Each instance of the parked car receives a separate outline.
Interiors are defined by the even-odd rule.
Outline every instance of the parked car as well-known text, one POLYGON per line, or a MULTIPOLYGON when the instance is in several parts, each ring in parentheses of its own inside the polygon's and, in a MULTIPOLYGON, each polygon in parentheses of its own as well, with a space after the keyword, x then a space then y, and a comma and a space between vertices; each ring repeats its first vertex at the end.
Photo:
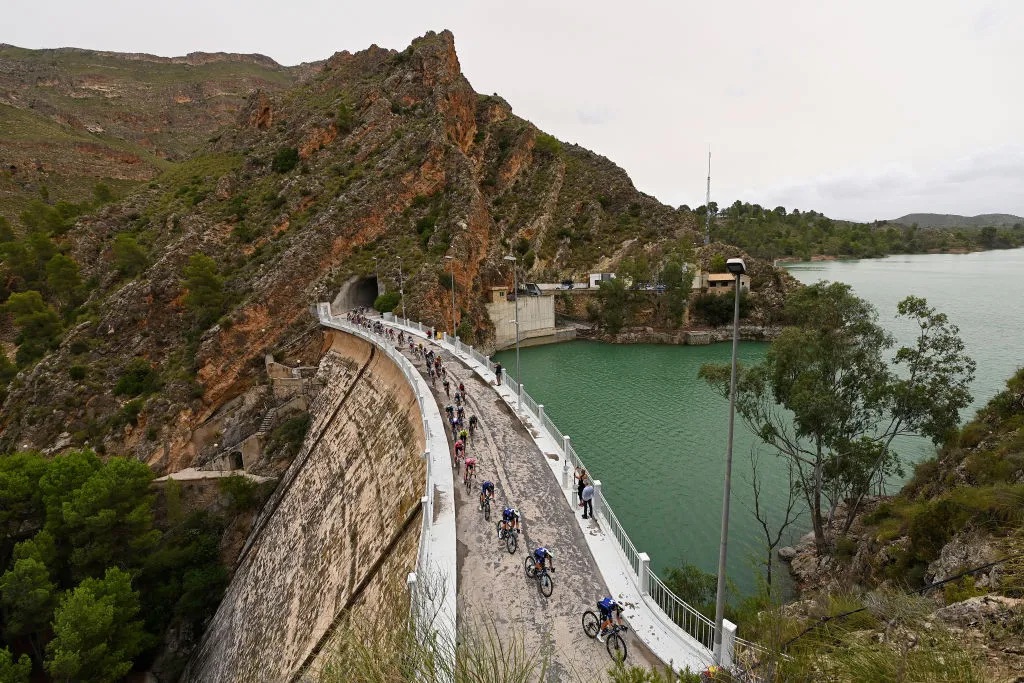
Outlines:
POLYGON ((524 283, 524 289, 525 293, 529 296, 541 296, 541 291, 536 283, 524 283))
POLYGON ((562 289, 572 289, 574 288, 574 284, 572 280, 570 279, 566 279, 561 282, 561 285, 562 289))

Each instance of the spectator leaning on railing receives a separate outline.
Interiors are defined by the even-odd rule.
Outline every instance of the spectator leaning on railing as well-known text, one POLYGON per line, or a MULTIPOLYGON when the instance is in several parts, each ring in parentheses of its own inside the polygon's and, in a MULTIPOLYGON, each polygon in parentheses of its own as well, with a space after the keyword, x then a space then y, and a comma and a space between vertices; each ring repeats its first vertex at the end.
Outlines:
POLYGON ((593 508, 592 504, 595 491, 594 487, 591 483, 587 483, 580 495, 583 505, 583 519, 587 519, 593 516, 593 508))

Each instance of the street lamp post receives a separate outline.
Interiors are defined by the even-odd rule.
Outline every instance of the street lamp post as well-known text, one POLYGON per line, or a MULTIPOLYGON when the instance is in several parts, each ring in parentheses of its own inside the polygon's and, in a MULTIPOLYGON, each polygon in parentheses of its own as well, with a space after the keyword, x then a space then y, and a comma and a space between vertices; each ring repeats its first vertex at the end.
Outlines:
POLYGON ((456 337, 456 295, 455 288, 454 265, 454 256, 447 255, 443 258, 450 261, 451 271, 452 304, 452 337, 456 337))
POLYGON ((736 387, 740 289, 742 276, 745 272, 745 262, 738 257, 727 260, 727 268, 735 277, 735 296, 730 391, 730 405, 722 511, 720 548, 718 568, 714 636, 714 658, 716 664, 721 665, 723 657, 722 648, 722 634, 724 618, 727 550, 730 498, 736 387))
POLYGON ((375 256, 371 258, 375 262, 374 270, 375 274, 375 278, 377 282, 377 289, 378 297, 381 293, 381 282, 379 276, 379 268, 378 257, 375 256))
POLYGON ((406 320, 406 311, 404 297, 404 285, 402 271, 402 257, 398 257, 399 267, 400 293, 401 300, 402 306, 402 318, 406 320))
POLYGON ((517 261, 516 257, 510 254, 502 258, 512 263, 514 279, 515 328, 516 332, 516 382, 521 383, 519 354, 520 328, 518 313, 518 300, 517 261))

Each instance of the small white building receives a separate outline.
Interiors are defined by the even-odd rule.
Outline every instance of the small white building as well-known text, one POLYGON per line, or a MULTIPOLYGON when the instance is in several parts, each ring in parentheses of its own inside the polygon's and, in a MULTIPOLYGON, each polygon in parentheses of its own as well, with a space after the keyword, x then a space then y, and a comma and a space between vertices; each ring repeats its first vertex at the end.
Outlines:
POLYGON ((616 278, 615 273, 590 273, 588 279, 588 288, 594 288, 599 287, 600 282, 616 278))
MULTIPOLYGON (((711 273, 707 275, 707 291, 714 293, 732 293, 736 277, 730 273, 711 273)), ((740 285, 741 291, 749 292, 750 288, 750 279, 748 275, 744 274, 740 276, 740 285)))

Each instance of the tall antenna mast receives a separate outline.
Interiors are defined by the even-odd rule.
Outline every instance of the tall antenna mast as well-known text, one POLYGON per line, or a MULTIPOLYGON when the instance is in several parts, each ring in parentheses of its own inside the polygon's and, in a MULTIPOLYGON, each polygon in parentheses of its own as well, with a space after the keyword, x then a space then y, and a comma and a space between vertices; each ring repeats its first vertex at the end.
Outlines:
POLYGON ((710 242, 710 225, 711 219, 710 196, 711 170, 711 152, 709 146, 708 157, 708 174, 707 179, 706 202, 705 206, 706 212, 706 220, 704 240, 704 246, 708 245, 710 242))

